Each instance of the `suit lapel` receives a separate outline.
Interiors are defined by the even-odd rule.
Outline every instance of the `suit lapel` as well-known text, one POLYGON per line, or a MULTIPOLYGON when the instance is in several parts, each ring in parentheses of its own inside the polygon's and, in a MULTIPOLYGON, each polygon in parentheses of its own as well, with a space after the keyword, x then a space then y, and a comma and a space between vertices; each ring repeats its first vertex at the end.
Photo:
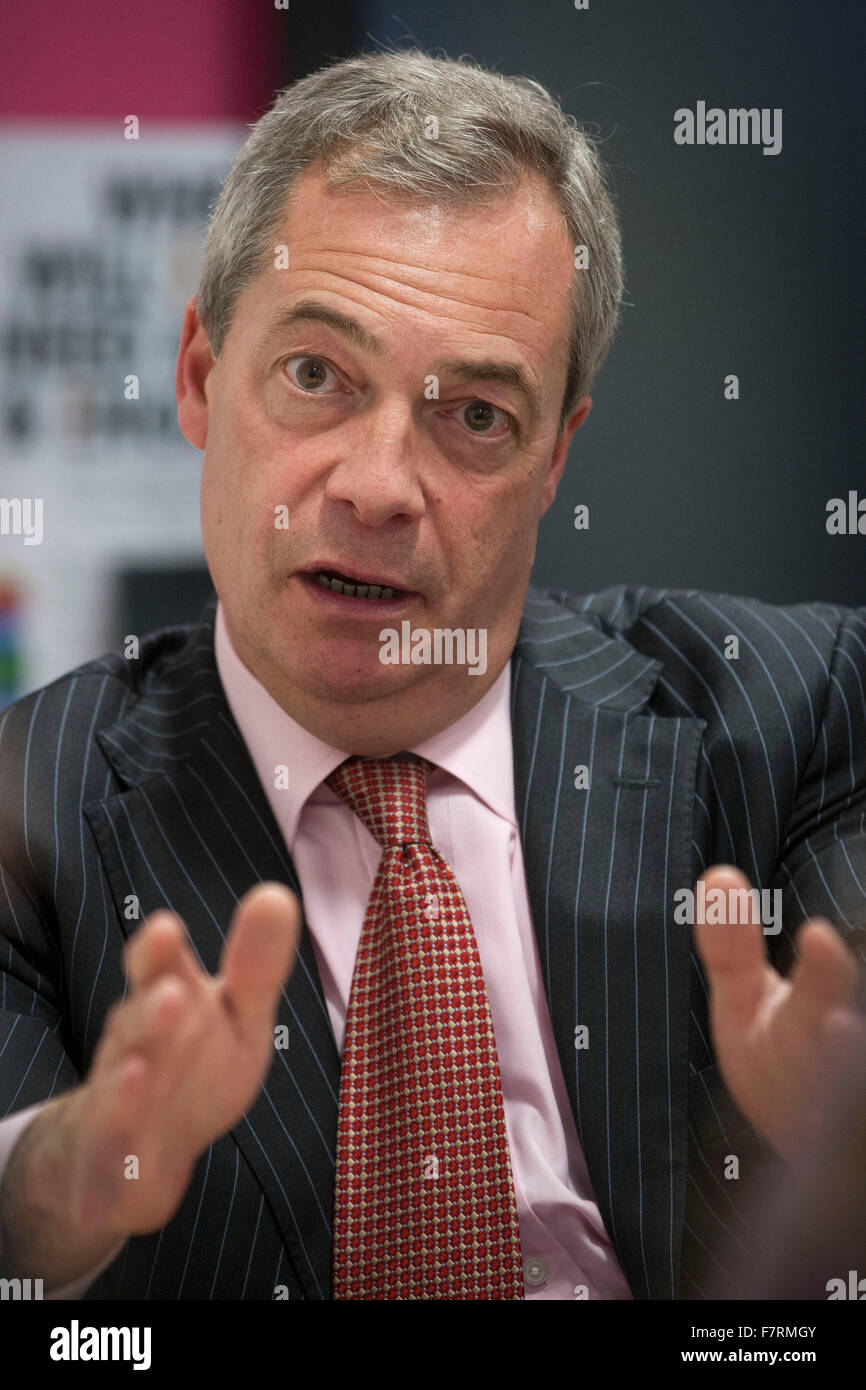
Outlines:
POLYGON ((662 664, 644 657, 621 638, 607 636, 594 619, 531 592, 511 667, 516 802, 534 924, 556 1042, 596 1200, 634 1296, 642 1298, 676 1298, 687 1174, 687 1130, 689 931, 673 924, 673 892, 691 884, 693 782, 704 721, 657 717, 648 707, 662 664))
MULTIPOLYGON (((127 920, 130 894, 137 896, 140 919, 162 905, 181 915, 204 968, 215 973, 236 901, 262 879, 284 882, 301 898, 299 885, 282 837, 222 691, 213 653, 214 600, 210 602, 200 624, 157 666, 147 664, 148 652, 142 645, 143 693, 129 715, 97 737, 125 790, 84 808, 103 858, 123 929, 133 931, 138 920, 127 920)), ((330 1298, 330 1257, 334 1164, 340 1065, 309 934, 304 925, 298 960, 281 999, 277 1021, 287 1029, 288 1047, 276 1048, 272 1067, 259 1098, 231 1133, 264 1190, 308 1299, 330 1298)))

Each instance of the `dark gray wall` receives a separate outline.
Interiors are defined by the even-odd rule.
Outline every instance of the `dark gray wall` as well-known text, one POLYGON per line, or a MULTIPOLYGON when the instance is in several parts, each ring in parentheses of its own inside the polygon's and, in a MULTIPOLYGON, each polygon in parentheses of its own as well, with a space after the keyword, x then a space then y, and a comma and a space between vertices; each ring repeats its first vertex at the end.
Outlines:
POLYGON ((864 290, 862 240, 864 222, 862 60, 866 30, 863 4, 800 0, 592 0, 585 12, 562 0, 472 0, 446 8, 419 0, 373 0, 357 10, 361 46, 401 41, 533 76, 554 90, 573 115, 601 129, 623 221, 628 303, 610 358, 595 386, 593 411, 575 439, 556 507, 542 525, 536 569, 537 581, 584 590, 628 580, 655 586, 693 586, 784 601, 866 602, 866 536, 828 536, 826 501, 856 488, 866 498, 862 427, 864 290), (685 147, 674 144, 674 111, 702 100, 709 106, 783 108, 782 151, 765 157, 760 146, 685 147), (573 508, 580 501, 590 505, 590 531, 574 531, 573 508), (740 400, 725 401, 722 380, 731 371, 740 378, 740 400))

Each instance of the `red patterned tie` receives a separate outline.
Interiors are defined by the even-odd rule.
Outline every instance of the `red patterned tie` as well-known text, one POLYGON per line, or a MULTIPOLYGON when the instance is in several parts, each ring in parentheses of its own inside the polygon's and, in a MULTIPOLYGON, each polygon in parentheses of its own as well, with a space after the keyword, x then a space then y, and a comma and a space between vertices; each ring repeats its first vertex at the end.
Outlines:
POLYGON ((352 808, 382 848, 357 952, 345 1034, 340 1088, 333 1249, 333 1298, 338 1299, 523 1299, 524 1292, 518 1223, 494 1033, 477 946, 466 905, 454 873, 430 841, 425 788, 432 765, 413 754, 393 759, 348 758, 326 782, 352 808))

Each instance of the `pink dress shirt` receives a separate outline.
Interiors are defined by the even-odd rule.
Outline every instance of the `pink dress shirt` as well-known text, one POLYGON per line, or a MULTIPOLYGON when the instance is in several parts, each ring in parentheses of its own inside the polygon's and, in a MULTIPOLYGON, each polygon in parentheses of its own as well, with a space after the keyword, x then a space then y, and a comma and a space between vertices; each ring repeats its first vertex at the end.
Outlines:
MULTIPOLYGON (((477 940, 494 1025, 519 1218, 527 1299, 631 1298, 596 1205, 567 1094, 551 1026, 531 917, 515 810, 510 705, 510 666, 506 667, 489 691, 467 714, 439 734, 410 748, 437 766, 428 783, 428 816, 433 843, 452 867, 463 892, 477 940)), ((359 818, 323 782, 348 754, 317 739, 288 715, 240 661, 231 644, 220 604, 215 629, 216 661, 226 695, 296 869, 337 1048, 341 1051, 356 953, 381 850, 359 818), (278 766, 288 768, 287 787, 275 788, 278 766)))
MULTIPOLYGON (((428 783, 428 815, 432 841, 452 867, 462 889, 477 940, 496 1036, 520 1229, 526 1299, 629 1299, 631 1295, 598 1211, 568 1099, 551 1026, 529 906, 521 844, 515 815, 510 707, 510 666, 506 667, 489 691, 467 714, 439 734, 410 748, 436 765, 428 783)), ((221 603, 216 616, 215 655, 225 693, 297 872, 328 1010, 339 1051, 342 1047, 355 958, 366 909, 381 852, 373 837, 351 809, 322 783, 348 754, 317 739, 289 716, 243 664, 230 642, 221 603), (288 777, 277 778, 278 767, 287 767, 288 777)), ((0 1122, 0 1178, 13 1142, 37 1106, 0 1122)), ((116 1251, 86 1276, 47 1297, 75 1299, 116 1255, 116 1251)))

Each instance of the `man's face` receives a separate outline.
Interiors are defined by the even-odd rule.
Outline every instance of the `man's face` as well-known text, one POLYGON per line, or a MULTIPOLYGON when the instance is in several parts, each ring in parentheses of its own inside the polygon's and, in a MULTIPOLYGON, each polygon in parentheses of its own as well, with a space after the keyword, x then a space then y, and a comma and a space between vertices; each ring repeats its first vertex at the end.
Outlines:
POLYGON ((179 420, 188 440, 204 450, 201 515, 205 553, 240 658, 290 714, 319 737, 350 752, 385 755, 430 736, 466 712, 494 682, 511 654, 532 565, 538 522, 553 500, 571 436, 592 404, 585 396, 560 434, 558 425, 566 374, 573 249, 553 197, 540 180, 527 179, 517 194, 480 210, 422 206, 367 191, 329 190, 318 170, 307 170, 290 196, 268 265, 239 297, 222 353, 216 362, 190 300, 178 364, 179 420), (381 631, 409 629, 487 629, 487 668, 472 675, 468 664, 383 664, 381 631), (348 596, 322 584, 322 572, 386 589, 377 597, 348 596))

